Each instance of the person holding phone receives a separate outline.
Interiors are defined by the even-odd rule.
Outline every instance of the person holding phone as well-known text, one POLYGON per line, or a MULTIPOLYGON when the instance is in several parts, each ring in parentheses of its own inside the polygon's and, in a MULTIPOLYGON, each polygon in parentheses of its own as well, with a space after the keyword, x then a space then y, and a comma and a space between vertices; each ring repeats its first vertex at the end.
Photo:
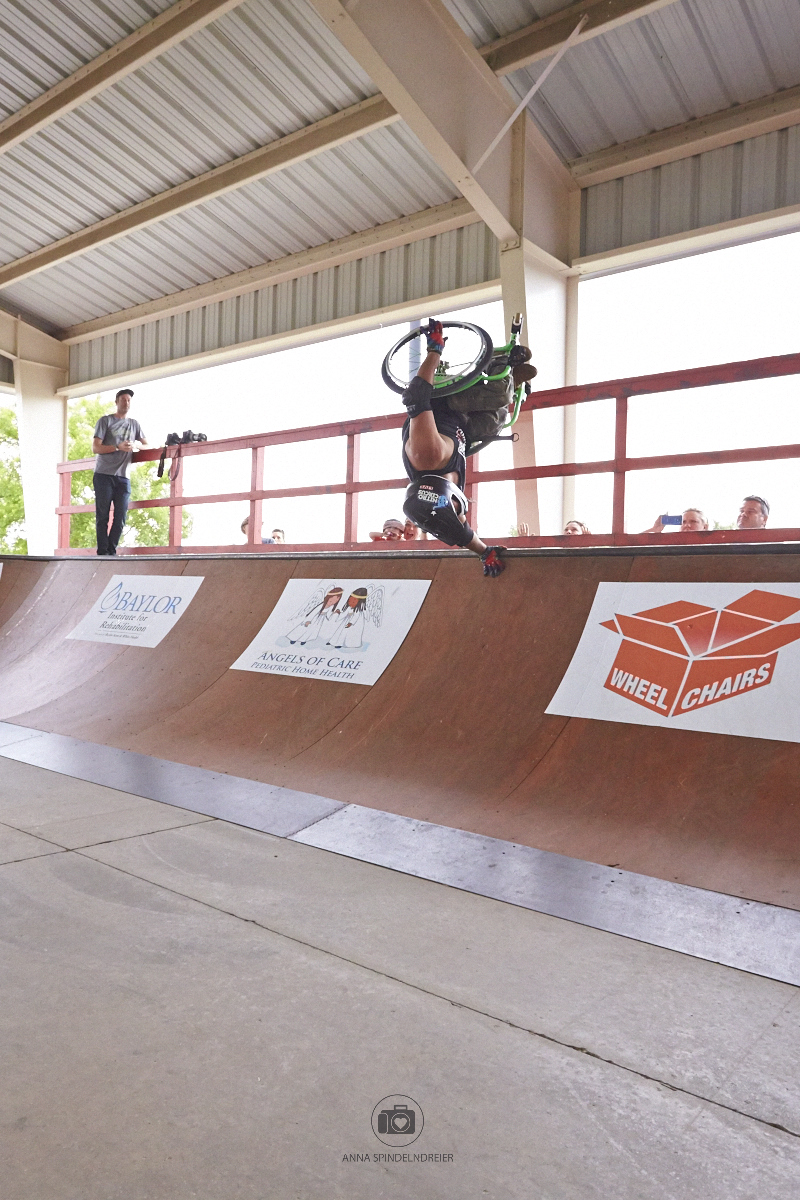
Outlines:
POLYGON ((134 451, 147 443, 139 423, 128 415, 133 395, 132 389, 126 388, 116 392, 116 412, 101 417, 95 427, 92 448, 96 458, 93 480, 95 495, 97 554, 101 556, 115 556, 127 513, 130 495, 130 481, 127 473, 134 451), (114 516, 109 530, 109 521, 112 504, 114 516))
POLYGON ((701 532, 709 529, 709 521, 703 511, 698 508, 688 508, 680 515, 672 516, 668 514, 664 514, 658 517, 652 526, 643 532, 648 533, 663 533, 668 526, 678 526, 680 532, 701 532))

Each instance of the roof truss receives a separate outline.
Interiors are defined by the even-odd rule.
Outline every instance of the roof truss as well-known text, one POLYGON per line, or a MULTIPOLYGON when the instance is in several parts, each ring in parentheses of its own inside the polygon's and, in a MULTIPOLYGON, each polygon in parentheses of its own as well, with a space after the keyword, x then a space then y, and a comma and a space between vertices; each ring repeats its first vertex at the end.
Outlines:
POLYGON ((583 187, 604 182, 738 142, 744 139, 768 133, 800 123, 800 86, 789 89, 611 147, 572 161, 569 166, 574 179, 583 187))
POLYGON ((480 51, 493 71, 499 75, 505 75, 549 56, 568 38, 581 18, 586 16, 587 20, 575 44, 598 37, 616 28, 675 2, 675 0, 579 0, 573 4, 485 46, 480 51))

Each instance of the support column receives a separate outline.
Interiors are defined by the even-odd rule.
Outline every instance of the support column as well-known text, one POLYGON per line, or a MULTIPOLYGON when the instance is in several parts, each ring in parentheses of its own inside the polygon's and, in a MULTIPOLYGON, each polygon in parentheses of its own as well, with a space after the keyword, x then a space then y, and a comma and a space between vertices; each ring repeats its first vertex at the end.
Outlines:
POLYGON ((17 318, 4 316, 0 329, 0 339, 13 356, 19 430, 21 470, 25 511, 25 530, 29 554, 52 555, 56 547, 58 526, 55 509, 60 500, 56 465, 67 458, 67 401, 57 393, 68 381, 68 348, 55 339, 17 318))
MULTIPOLYGON (((532 385, 535 391, 565 386, 566 332, 566 277, 536 262, 523 239, 519 248, 501 252, 501 275, 506 333, 510 331, 511 318, 519 311, 524 315, 522 342, 530 346, 538 374, 532 385)), ((540 503, 536 480, 524 480, 516 482, 517 523, 525 522, 534 536, 540 532, 540 503)), ((533 413, 522 413, 515 429, 520 439, 513 444, 514 467, 536 465, 533 413)), ((549 410, 539 415, 540 437, 547 440, 547 459, 558 462, 563 456, 563 417, 559 410, 549 410)), ((561 502, 559 498, 557 513, 547 512, 551 522, 561 523, 561 502)))
MULTIPOLYGON (((519 236, 500 244, 500 270, 506 336, 510 336, 512 316, 521 312, 524 319, 521 340, 532 349, 532 361, 539 371, 533 385, 534 391, 564 386, 567 348, 567 266, 545 253, 524 234, 535 225, 537 217, 535 197, 530 186, 530 121, 523 112, 511 128, 511 176, 510 219, 519 236)), ((535 480, 522 480, 515 483, 517 525, 524 522, 534 536, 540 534, 541 518, 539 489, 535 480)), ((536 465, 533 413, 522 413, 515 429, 519 439, 513 445, 513 460, 515 468, 536 465)), ((539 417, 540 435, 547 440, 548 459, 557 461, 563 457, 564 443, 563 416, 555 410, 539 417)), ((548 524, 561 523, 563 505, 559 496, 557 513, 552 512, 552 498, 548 495, 548 524)), ((565 196, 565 207, 571 212, 570 196, 565 196)))
MULTIPOLYGON (((578 328, 578 294, 579 276, 567 277, 566 288, 566 327, 565 386, 577 384, 578 328)), ((576 461, 577 440, 577 406, 571 405, 563 408, 563 438, 564 448, 563 461, 567 463, 576 461)), ((575 476, 562 478, 562 520, 564 525, 575 517, 575 476)))

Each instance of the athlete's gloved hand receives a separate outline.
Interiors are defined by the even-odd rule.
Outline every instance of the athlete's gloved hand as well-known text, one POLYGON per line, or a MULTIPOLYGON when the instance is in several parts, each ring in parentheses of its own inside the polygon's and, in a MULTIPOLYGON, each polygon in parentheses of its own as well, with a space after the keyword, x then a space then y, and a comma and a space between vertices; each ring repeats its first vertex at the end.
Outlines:
POLYGON ((481 556, 484 576, 491 577, 498 577, 505 569, 505 564, 502 560, 501 556, 506 548, 502 546, 490 546, 481 556))
POLYGON ((428 325, 421 330, 426 334, 427 340, 427 348, 428 354, 432 352, 441 355, 447 339, 443 335, 442 322, 429 318, 428 325))

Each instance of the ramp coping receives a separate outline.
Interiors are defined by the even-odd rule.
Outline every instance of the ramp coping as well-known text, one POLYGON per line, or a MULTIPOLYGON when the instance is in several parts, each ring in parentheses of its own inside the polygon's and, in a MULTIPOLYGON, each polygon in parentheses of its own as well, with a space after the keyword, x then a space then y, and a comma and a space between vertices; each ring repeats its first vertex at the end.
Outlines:
POLYGON ((319 849, 730 967, 800 986, 800 912, 610 867, 506 841, 292 789, 220 773, 0 721, 0 756, 196 812, 319 849))

